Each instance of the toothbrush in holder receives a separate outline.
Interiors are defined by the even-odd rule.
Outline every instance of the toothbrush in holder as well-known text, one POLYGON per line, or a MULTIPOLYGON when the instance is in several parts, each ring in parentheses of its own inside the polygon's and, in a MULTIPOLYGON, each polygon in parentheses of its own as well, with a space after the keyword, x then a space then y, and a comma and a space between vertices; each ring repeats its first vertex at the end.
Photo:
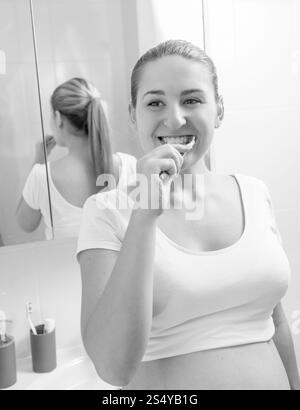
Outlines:
POLYGON ((6 343, 6 317, 4 312, 2 311, 0 311, 0 343, 6 343))
POLYGON ((32 304, 31 302, 27 302, 26 305, 27 321, 28 319, 29 324, 33 334, 36 335, 37 335, 37 332, 35 327, 31 319, 31 315, 33 311, 32 304))
POLYGON ((49 319, 45 319, 44 324, 44 333, 51 333, 55 328, 55 320, 51 318, 47 318, 49 319))

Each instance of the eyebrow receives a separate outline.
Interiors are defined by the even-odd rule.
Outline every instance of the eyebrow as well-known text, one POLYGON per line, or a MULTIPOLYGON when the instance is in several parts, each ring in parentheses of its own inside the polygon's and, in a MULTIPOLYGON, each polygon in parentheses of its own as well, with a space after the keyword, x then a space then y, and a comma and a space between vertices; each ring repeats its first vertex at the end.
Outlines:
POLYGON ((150 94, 161 95, 165 95, 165 92, 161 90, 153 90, 146 92, 143 96, 143 98, 148 95, 150 94))
POLYGON ((198 89, 187 89, 189 90, 185 90, 180 94, 184 96, 190 94, 199 92, 205 94, 204 90, 198 89))
MULTIPOLYGON (((186 89, 188 90, 184 90, 181 94, 181 96, 184 96, 190 94, 199 92, 202 93, 206 93, 203 90, 199 89, 186 89)), ((143 96, 143 98, 150 94, 159 95, 165 95, 165 92, 162 90, 153 90, 146 92, 143 96)))

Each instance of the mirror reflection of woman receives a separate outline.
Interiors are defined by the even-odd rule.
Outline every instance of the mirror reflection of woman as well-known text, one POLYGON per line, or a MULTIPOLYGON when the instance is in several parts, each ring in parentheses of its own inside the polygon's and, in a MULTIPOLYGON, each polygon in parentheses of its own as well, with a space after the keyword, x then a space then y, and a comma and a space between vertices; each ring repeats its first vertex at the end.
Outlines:
POLYGON ((200 48, 183 41, 169 41, 149 50, 136 64, 132 73, 130 114, 145 154, 137 162, 137 172, 147 177, 149 182, 152 175, 162 193, 161 172, 173 179, 189 174, 201 176, 205 186, 205 197, 200 186, 174 185, 170 192, 170 199, 181 198, 193 189, 196 202, 204 202, 204 215, 198 220, 187 220, 187 209, 157 208, 120 210, 102 206, 109 203, 118 190, 100 193, 89 198, 85 205, 78 245, 78 254, 82 275, 82 336, 85 347, 101 378, 114 386, 122 386, 124 390, 135 389, 223 389, 278 390, 299 389, 299 377, 292 338, 281 303, 288 286, 290 270, 274 218, 269 190, 262 180, 242 174, 220 175, 206 168, 204 158, 211 145, 215 129, 221 125, 224 111, 214 63, 200 48), (186 145, 195 138, 193 148, 187 152, 186 145))
MULTIPOLYGON (((53 136, 46 136, 46 149, 49 154, 55 145, 68 148, 68 154, 59 160, 48 162, 48 170, 54 233, 54 238, 73 237, 78 235, 83 204, 89 196, 99 191, 96 180, 101 173, 110 173, 118 177, 121 168, 129 166, 133 158, 126 154, 119 153, 113 154, 107 121, 103 108, 99 92, 91 83, 82 78, 73 78, 57 87, 52 94, 51 101, 52 112, 51 125, 53 136)), ((46 170, 43 161, 43 146, 39 144, 36 150, 35 163, 26 181, 17 211, 17 219, 20 226, 27 232, 32 232, 38 227, 42 218, 44 218, 46 229, 46 238, 51 239, 51 220, 47 187, 46 170)))

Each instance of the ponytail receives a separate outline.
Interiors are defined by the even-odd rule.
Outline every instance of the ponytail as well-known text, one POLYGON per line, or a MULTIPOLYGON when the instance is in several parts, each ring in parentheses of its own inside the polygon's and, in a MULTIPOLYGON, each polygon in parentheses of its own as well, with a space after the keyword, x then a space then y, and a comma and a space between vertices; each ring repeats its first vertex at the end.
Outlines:
POLYGON ((105 113, 103 108, 98 90, 89 82, 82 78, 73 78, 58 86, 54 91, 51 98, 51 104, 54 111, 58 111, 68 118, 74 129, 80 132, 84 132, 88 139, 90 148, 90 154, 96 178, 102 173, 114 175, 113 158, 108 125, 105 113))
POLYGON ((114 175, 113 159, 108 124, 106 117, 100 98, 97 97, 92 99, 88 106, 87 119, 87 127, 90 150, 90 152, 94 168, 96 177, 104 173, 114 175))

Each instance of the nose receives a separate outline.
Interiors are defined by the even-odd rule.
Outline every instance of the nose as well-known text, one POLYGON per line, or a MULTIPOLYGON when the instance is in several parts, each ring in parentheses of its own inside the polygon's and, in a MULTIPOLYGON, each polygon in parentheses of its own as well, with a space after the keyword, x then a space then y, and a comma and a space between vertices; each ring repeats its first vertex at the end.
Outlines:
POLYGON ((163 122, 166 127, 171 130, 176 130, 180 128, 186 124, 186 119, 184 110, 179 106, 175 105, 171 107, 166 111, 166 116, 163 122))

